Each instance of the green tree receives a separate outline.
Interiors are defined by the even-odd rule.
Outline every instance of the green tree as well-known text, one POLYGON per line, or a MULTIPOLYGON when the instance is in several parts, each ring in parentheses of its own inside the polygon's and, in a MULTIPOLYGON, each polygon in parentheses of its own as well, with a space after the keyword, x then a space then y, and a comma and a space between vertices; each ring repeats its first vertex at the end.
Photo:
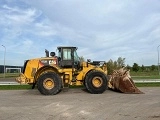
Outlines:
POLYGON ((120 57, 115 61, 114 62, 111 58, 107 63, 108 74, 111 74, 113 71, 114 70, 118 69, 124 66, 125 66, 125 58, 120 57))
POLYGON ((84 62, 85 60, 83 56, 80 56, 79 58, 81 62, 84 62))
POLYGON ((144 65, 143 64, 141 67, 142 73, 145 69, 144 65))
POLYGON ((110 59, 107 63, 107 66, 108 74, 111 74, 112 73, 114 68, 114 64, 113 60, 110 59))
POLYGON ((113 64, 114 67, 112 68, 114 69, 118 67, 117 61, 114 61, 113 64))
POLYGON ((130 70, 131 68, 131 66, 127 65, 126 68, 130 70))
POLYGON ((145 71, 148 72, 152 71, 151 70, 151 66, 147 66, 146 68, 145 66, 145 71))
POLYGON ((152 64, 151 69, 153 72, 156 68, 156 66, 154 65, 153 66, 152 64))
POLYGON ((120 57, 117 59, 117 64, 119 69, 120 68, 124 66, 125 66, 125 58, 120 57))
POLYGON ((139 71, 139 67, 137 63, 134 63, 132 69, 132 70, 136 72, 139 71))

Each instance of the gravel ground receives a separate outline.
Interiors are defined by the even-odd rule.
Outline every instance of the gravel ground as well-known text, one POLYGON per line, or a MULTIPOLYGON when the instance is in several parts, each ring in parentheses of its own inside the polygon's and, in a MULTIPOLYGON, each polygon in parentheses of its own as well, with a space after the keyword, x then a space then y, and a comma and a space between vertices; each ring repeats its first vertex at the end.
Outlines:
POLYGON ((59 94, 51 96, 46 96, 42 95, 36 90, 0 90, 0 120, 160 120, 160 87, 143 87, 139 89, 146 94, 124 94, 111 91, 107 90, 102 94, 91 94, 82 89, 70 89, 67 91, 61 91, 59 94))

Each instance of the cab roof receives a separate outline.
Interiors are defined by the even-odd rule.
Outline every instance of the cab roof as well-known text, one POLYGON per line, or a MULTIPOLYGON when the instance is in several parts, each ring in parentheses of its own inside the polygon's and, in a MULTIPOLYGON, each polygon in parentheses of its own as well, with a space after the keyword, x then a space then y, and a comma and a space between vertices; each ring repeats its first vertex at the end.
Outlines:
POLYGON ((60 46, 56 48, 59 49, 77 49, 75 50, 79 49, 77 47, 69 46, 60 46))

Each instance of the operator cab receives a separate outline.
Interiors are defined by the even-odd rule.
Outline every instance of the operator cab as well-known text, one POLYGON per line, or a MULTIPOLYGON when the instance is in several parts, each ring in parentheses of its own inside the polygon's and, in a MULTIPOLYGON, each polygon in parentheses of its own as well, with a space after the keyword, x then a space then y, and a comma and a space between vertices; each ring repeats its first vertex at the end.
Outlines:
POLYGON ((59 47, 57 48, 58 50, 58 58, 59 66, 63 68, 72 68, 70 67, 75 68, 79 68, 80 64, 80 60, 78 56, 76 51, 77 49, 77 47, 59 47))

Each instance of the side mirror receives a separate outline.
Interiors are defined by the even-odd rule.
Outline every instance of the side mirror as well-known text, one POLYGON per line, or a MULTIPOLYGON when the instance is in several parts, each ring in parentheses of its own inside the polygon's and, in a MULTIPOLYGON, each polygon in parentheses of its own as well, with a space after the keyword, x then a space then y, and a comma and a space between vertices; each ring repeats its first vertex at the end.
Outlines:
POLYGON ((87 62, 91 62, 91 59, 87 59, 87 62))

